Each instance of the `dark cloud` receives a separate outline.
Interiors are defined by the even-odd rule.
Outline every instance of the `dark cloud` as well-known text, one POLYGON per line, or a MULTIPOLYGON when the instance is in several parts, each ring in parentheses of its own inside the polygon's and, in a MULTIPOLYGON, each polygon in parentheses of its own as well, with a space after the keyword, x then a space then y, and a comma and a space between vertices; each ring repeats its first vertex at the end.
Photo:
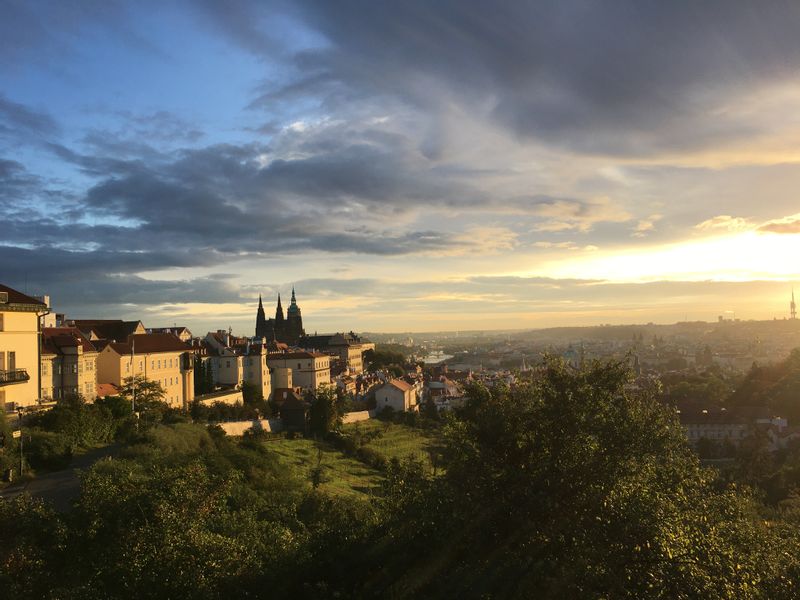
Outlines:
MULTIPOLYGON (((791 3, 703 2, 629 2, 602 3, 580 0, 557 2, 500 2, 489 6, 476 0, 376 2, 304 0, 288 7, 305 26, 323 36, 329 44, 295 53, 296 80, 281 87, 273 85, 258 101, 273 104, 280 99, 320 98, 327 110, 350 110, 353 103, 385 105, 385 97, 399 99, 426 112, 445 111, 454 103, 472 114, 484 114, 522 138, 533 138, 584 152, 624 155, 705 148, 760 133, 760 123, 734 117, 724 108, 761 86, 793 79, 800 56, 800 6, 791 3)), ((276 8, 253 1, 226 5, 226 25, 235 20, 241 27, 225 27, 224 33, 257 55, 266 51, 253 42, 252 24, 276 8)), ((429 152, 437 153, 435 141, 428 140, 429 152)))
POLYGON ((0 92, 0 140, 4 137, 14 140, 23 140, 33 136, 37 138, 46 138, 57 134, 61 131, 58 123, 49 115, 44 112, 37 111, 29 107, 11 100, 0 92))

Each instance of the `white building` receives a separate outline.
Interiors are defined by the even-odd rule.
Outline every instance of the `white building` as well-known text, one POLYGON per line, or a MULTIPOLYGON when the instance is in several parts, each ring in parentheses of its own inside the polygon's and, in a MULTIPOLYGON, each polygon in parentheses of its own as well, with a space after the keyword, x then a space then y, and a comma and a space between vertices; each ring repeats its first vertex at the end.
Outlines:
POLYGON ((376 407, 379 411, 387 407, 391 407, 395 411, 402 412, 417 409, 417 400, 415 387, 399 379, 393 379, 382 386, 375 390, 376 407))

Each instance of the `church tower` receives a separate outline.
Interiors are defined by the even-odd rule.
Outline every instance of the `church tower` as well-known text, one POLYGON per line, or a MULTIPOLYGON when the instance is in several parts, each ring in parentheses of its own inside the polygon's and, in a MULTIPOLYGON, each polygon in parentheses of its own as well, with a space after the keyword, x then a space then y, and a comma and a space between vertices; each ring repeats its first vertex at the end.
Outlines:
POLYGON ((268 325, 266 320, 265 313, 263 308, 262 299, 261 295, 259 295, 259 301, 256 320, 255 337, 259 337, 268 338, 268 325))
POLYGON ((276 324, 276 328, 282 328, 284 321, 284 314, 281 302, 280 294, 278 294, 278 298, 276 310, 275 320, 276 324))
POLYGON ((296 300, 295 290, 293 286, 290 306, 287 311, 286 336, 290 343, 296 343, 299 338, 305 335, 305 332, 303 328, 301 312, 296 300))
POLYGON ((797 313, 794 293, 794 289, 792 287, 792 293, 790 305, 790 318, 794 321, 797 317, 797 313))

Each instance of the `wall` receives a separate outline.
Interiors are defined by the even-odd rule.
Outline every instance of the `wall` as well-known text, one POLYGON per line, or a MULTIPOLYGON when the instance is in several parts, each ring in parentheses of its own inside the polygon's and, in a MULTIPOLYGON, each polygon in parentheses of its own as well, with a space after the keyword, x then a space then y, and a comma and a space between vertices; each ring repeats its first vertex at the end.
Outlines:
POLYGON ((202 404, 207 405, 211 405, 217 403, 222 403, 230 405, 238 403, 243 404, 243 398, 241 390, 231 390, 223 393, 217 392, 195 397, 195 399, 202 404))
POLYGON ((344 424, 354 423, 362 421, 368 420, 375 417, 377 413, 377 410, 372 410, 368 411, 360 411, 347 413, 343 415, 342 420, 344 424))
POLYGON ((264 419, 262 420, 251 420, 219 423, 218 425, 225 431, 226 435, 233 436, 242 436, 244 432, 253 429, 268 432, 280 432, 283 428, 282 422, 278 419, 264 419))

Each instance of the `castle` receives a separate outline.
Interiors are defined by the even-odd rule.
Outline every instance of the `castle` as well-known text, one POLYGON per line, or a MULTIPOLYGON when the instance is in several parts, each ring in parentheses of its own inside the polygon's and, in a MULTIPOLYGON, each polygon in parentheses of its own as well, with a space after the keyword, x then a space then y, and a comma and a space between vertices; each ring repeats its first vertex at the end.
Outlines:
POLYGON ((265 338, 268 342, 273 340, 292 345, 296 344, 299 339, 305 335, 302 322, 301 312, 296 302, 295 291, 292 287, 291 303, 284 316, 280 295, 278 297, 275 318, 266 319, 261 296, 259 296, 259 302, 256 320, 255 336, 265 338))

